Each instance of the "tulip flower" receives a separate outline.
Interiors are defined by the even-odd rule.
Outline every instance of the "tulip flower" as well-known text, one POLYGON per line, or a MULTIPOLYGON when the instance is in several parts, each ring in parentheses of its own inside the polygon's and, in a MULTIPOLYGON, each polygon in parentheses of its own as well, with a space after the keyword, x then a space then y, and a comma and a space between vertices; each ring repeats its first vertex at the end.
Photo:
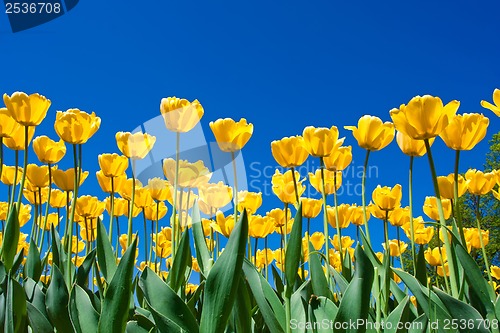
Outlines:
POLYGON ((226 218, 224 215, 221 211, 218 211, 216 215, 216 223, 212 223, 211 225, 214 230, 223 235, 228 239, 234 227, 235 222, 234 217, 234 215, 228 215, 226 218))
POLYGON ((156 221, 162 219, 166 214, 168 210, 167 207, 164 202, 157 202, 159 203, 148 206, 144 208, 144 212, 146 219, 152 221, 156 221))
POLYGON ((433 138, 439 135, 448 125, 452 120, 459 108, 460 102, 454 100, 445 105, 440 98, 428 95, 421 96, 417 96, 411 99, 407 105, 402 104, 399 109, 391 109, 390 115, 394 123, 395 129, 416 140, 421 140, 433 138))
POLYGON ((122 176, 125 172, 128 167, 129 162, 127 156, 122 156, 115 153, 111 154, 102 154, 98 155, 98 162, 101 169, 105 177, 113 177, 122 176))
MULTIPOLYGON (((441 176, 437 177, 438 184, 441 198, 448 199, 454 199, 454 174, 450 174, 447 176, 441 176)), ((461 197, 467 190, 469 181, 466 180, 462 175, 458 175, 458 197, 461 197)))
POLYGON ((370 212, 368 211, 364 211, 363 207, 352 204, 351 207, 351 214, 352 212, 351 219, 351 223, 357 226, 358 227, 364 224, 366 219, 367 222, 370 218, 370 212), (363 214, 364 212, 365 216, 363 218, 363 214))
POLYGON ((381 187, 379 184, 372 194, 372 199, 375 204, 382 210, 387 211, 391 211, 400 206, 402 195, 402 188, 400 184, 396 184, 393 188, 385 186, 381 187))
POLYGON ((140 187, 135 189, 135 198, 134 205, 139 208, 143 209, 154 204, 154 202, 148 189, 144 187, 140 187))
MULTIPOLYGON (((439 217, 437 203, 437 198, 432 196, 427 196, 424 203, 423 208, 424 213, 431 219, 437 221, 439 220, 439 217)), ((441 201, 444 214, 444 218, 447 219, 451 216, 452 209, 451 205, 451 201, 448 199, 442 199, 441 201)))
POLYGON ((358 126, 344 126, 344 129, 351 130, 354 137, 357 141, 359 146, 364 149, 371 151, 375 151, 380 150, 387 146, 394 138, 395 133, 393 124, 389 122, 383 123, 381 119, 375 116, 365 115, 359 119, 358 126))
POLYGON ((186 211, 192 208, 193 207, 195 202, 198 198, 198 196, 190 189, 189 189, 185 191, 184 190, 180 191, 177 192, 177 198, 176 200, 170 199, 169 203, 177 209, 175 210, 182 211, 186 211))
POLYGON ((229 186, 226 185, 221 181, 217 183, 207 183, 199 188, 201 196, 206 203, 211 207, 215 209, 219 209, 225 206, 231 202, 233 195, 233 189, 229 186))
POLYGON ((96 177, 101 188, 103 192, 111 194, 112 193, 120 193, 124 187, 127 183, 127 177, 125 173, 119 176, 113 177, 109 177, 105 176, 102 170, 96 171, 96 177))
POLYGON ((293 181, 301 176, 298 172, 293 170, 289 170, 282 174, 277 170, 275 170, 275 173, 272 177, 271 184, 272 182, 272 191, 282 202, 292 204, 298 203, 296 198, 301 196, 305 190, 305 185, 301 184, 304 181, 299 179, 298 182, 293 181), (295 178, 293 175, 294 172, 295 178))
POLYGON ((40 162, 48 164, 54 164, 59 162, 64 156, 66 152, 66 147, 63 140, 59 140, 58 142, 52 140, 45 135, 36 137, 33 141, 33 148, 40 162))
POLYGON ((304 139, 302 136, 294 136, 292 137, 285 137, 280 140, 276 140, 271 142, 271 151, 274 158, 279 165, 285 168, 293 168, 302 165, 305 161, 309 155, 308 151, 307 151, 304 139))
POLYGON ((2 139, 11 137, 13 133, 17 131, 21 126, 19 124, 15 119, 11 117, 10 113, 7 108, 0 108, 0 138, 2 139))
POLYGON ((310 235, 309 234, 305 235, 309 237, 304 237, 305 239, 309 238, 309 240, 312 244, 314 249, 317 251, 321 250, 325 242, 325 237, 323 233, 319 232, 314 232, 314 233, 310 235))
POLYGON ((465 178, 468 182, 468 190, 471 194, 479 196, 480 195, 484 195, 490 192, 497 183, 496 174, 492 172, 488 172, 484 173, 481 171, 474 169, 469 169, 465 174, 465 178))
MULTIPOLYGON (((399 147, 403 153, 409 156, 414 157, 422 157, 426 152, 425 142, 422 140, 416 140, 407 135, 402 132, 398 131, 396 135, 396 140, 399 147)), ((434 137, 429 140, 430 145, 432 145, 434 141, 434 137)))
POLYGON ((133 134, 129 132, 117 132, 115 136, 118 147, 122 154, 129 158, 134 159, 142 159, 146 157, 153 147, 156 141, 156 137, 145 133, 137 132, 133 134))
POLYGON ((3 99, 10 116, 20 124, 24 126, 36 126, 40 124, 45 117, 52 102, 44 96, 37 93, 29 95, 23 92, 15 92, 10 96, 4 93, 3 99))
POLYGON ((466 113, 462 115, 457 115, 451 120, 449 124, 440 134, 440 136, 448 147, 455 150, 470 150, 476 146, 485 136, 489 123, 489 119, 481 114, 472 114, 466 113))
POLYGON ((338 235, 334 235, 333 240, 331 237, 330 239, 330 243, 334 246, 335 250, 340 251, 342 247, 343 250, 341 251, 345 251, 354 244, 354 240, 351 237, 347 236, 342 236, 341 239, 341 245, 339 242, 339 237, 338 235))
POLYGON ((397 227, 403 226, 404 224, 409 223, 410 219, 410 214, 409 207, 398 207, 393 210, 389 215, 388 221, 394 226, 397 227))
POLYGON ((265 238, 274 231, 275 227, 274 228, 275 223, 274 219, 268 216, 254 215, 249 216, 249 236, 255 238, 265 238))
MULTIPOLYGON (((209 170, 204 164, 202 160, 200 160, 194 163, 191 163, 185 160, 179 160, 179 172, 177 182, 177 186, 184 188, 195 188, 203 185, 209 182, 209 181, 212 176, 212 174, 209 170)), ((171 183, 175 183, 176 175, 176 161, 170 158, 163 161, 163 172, 167 179, 171 183)))
POLYGON ((20 175, 23 173, 23 169, 20 167, 8 166, 4 165, 2 169, 2 172, 0 180, 6 185, 10 186, 14 185, 14 180, 16 183, 16 185, 20 183, 21 178, 16 175, 20 175))
POLYGON ((23 151, 28 146, 32 139, 34 135, 35 131, 35 127, 28 127, 28 142, 25 141, 25 128, 19 126, 12 132, 10 137, 2 139, 5 146, 12 150, 19 151, 23 151))
POLYGON ((204 109, 197 99, 190 103, 187 99, 182 99, 175 97, 169 97, 161 99, 160 108, 160 112, 165 122, 167 129, 177 133, 190 131, 201 119, 204 113, 204 109))
MULTIPOLYGON (((338 219, 339 227, 343 229, 348 227, 351 221, 352 211, 350 205, 346 204, 340 204, 338 207, 338 219)), ((328 220, 329 224, 334 228, 337 228, 336 209, 333 207, 327 206, 328 220)))
POLYGON ((309 198, 301 198, 302 208, 302 216, 307 218, 309 219, 314 218, 318 216, 321 210, 321 206, 322 204, 321 200, 309 198))
POLYGON ((424 252, 424 256, 429 265, 434 266, 438 266, 447 261, 447 258, 446 253, 444 248, 436 247, 431 249, 429 246, 424 252))
MULTIPOLYGON (((113 216, 115 217, 124 216, 128 216, 128 210, 129 204, 127 200, 122 198, 114 198, 113 216)), ((106 210, 111 216, 111 206, 110 201, 111 201, 109 197, 108 197, 104 199, 104 201, 106 206, 106 210)), ((136 216, 138 215, 140 211, 139 209, 135 207, 136 216)))
POLYGON ((500 117, 500 89, 495 89, 493 93, 493 99, 494 105, 486 101, 482 100, 481 102, 481 106, 492 111, 493 112, 498 116, 500 117))
MULTIPOLYGON (((342 171, 336 171, 324 170, 323 175, 324 173, 324 182, 325 194, 332 194, 336 192, 340 187, 342 183, 342 171)), ((314 174, 310 172, 308 173, 309 177, 309 181, 313 188, 320 193, 323 193, 321 174, 321 169, 317 169, 314 174)))
POLYGON ((62 208, 66 207, 67 203, 68 202, 72 200, 72 194, 73 193, 69 192, 69 196, 68 198, 66 193, 60 190, 56 189, 51 189, 51 194, 50 198, 49 203, 52 208, 62 208))
POLYGON ((101 201, 95 196, 85 195, 77 198, 76 205, 76 213, 81 216, 85 218, 96 218, 100 216, 103 212, 105 208, 105 202, 101 201))
MULTIPOLYGON (((41 188, 49 186, 50 181, 49 180, 49 169, 48 165, 38 166, 34 164, 28 164, 26 169, 26 173, 27 179, 32 185, 36 187, 41 188)), ((52 171, 56 169, 54 168, 52 171)))
POLYGON ((236 122, 230 118, 226 118, 224 119, 219 119, 214 122, 210 122, 209 125, 215 137, 219 147, 222 151, 233 153, 242 149, 251 137, 253 132, 253 124, 247 122, 245 118, 240 119, 240 121, 236 122))
MULTIPOLYGON (((405 242, 397 240, 390 240, 389 243, 389 252, 390 256, 395 256, 400 257, 406 250, 408 246, 405 242)), ((387 251, 386 246, 386 244, 382 243, 383 248, 387 251)))
POLYGON ((138 180, 134 178, 129 178, 125 181, 124 181, 122 186, 117 191, 120 196, 125 199, 129 201, 133 200, 132 199, 133 187, 134 179, 135 179, 135 189, 139 188, 143 186, 141 182, 138 180))
POLYGON ((275 223, 275 227, 278 228, 285 226, 285 224, 291 224, 292 218, 291 211, 289 208, 285 211, 284 209, 276 208, 266 213, 266 216, 273 218, 275 223))
POLYGON ((323 158, 324 163, 327 170, 334 171, 342 171, 351 163, 352 159, 352 146, 341 146, 333 151, 330 155, 323 158))
MULTIPOLYGON (((53 181, 61 190, 66 191, 74 191, 74 186, 75 170, 74 168, 70 168, 65 171, 58 169, 53 170, 53 181)), ((79 186, 84 182, 88 175, 88 171, 81 172, 80 181, 79 186)))
POLYGON ((148 180, 148 184, 145 186, 149 191, 153 200, 158 201, 172 200, 172 186, 170 182, 166 180, 162 179, 158 177, 155 177, 148 180))
POLYGON ((96 133, 99 128, 102 120, 93 112, 89 114, 78 109, 69 109, 65 112, 57 111, 56 116, 56 120, 54 126, 55 131, 62 140, 70 144, 84 144, 96 133))
POLYGON ((316 128, 312 126, 307 126, 303 131, 303 136, 305 148, 310 155, 314 157, 324 157, 329 155, 336 149, 341 146, 345 138, 339 139, 339 132, 336 126, 332 126, 331 128, 316 128))
POLYGON ((257 192, 241 191, 237 193, 238 197, 238 211, 241 212, 245 209, 246 209, 249 215, 254 214, 257 210, 262 204, 262 194, 261 192, 255 193, 257 192))
POLYGON ((490 268, 491 273, 492 277, 493 277, 498 280, 500 280, 500 267, 493 265, 491 265, 490 268))

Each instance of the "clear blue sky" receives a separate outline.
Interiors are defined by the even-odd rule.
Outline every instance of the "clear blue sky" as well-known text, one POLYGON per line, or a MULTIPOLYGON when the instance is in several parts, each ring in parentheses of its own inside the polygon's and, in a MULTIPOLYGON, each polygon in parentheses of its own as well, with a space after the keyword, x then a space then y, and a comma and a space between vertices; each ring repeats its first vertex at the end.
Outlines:
MULTIPOLYGON (((53 101, 46 119, 37 132, 55 138, 53 123, 56 111, 73 107, 96 112, 102 119, 101 128, 84 148, 84 168, 92 172, 81 191, 86 194, 98 191, 94 173, 98 168, 97 153, 117 151, 114 132, 131 130, 159 114, 159 102, 162 97, 175 96, 200 100, 206 111, 201 123, 209 142, 214 140, 207 123, 221 117, 246 118, 255 125, 254 135, 243 151, 247 170, 252 162, 259 161, 263 166, 275 164, 270 151, 270 141, 286 136, 300 134, 306 125, 338 126, 347 143, 354 146, 354 166, 362 165, 364 153, 343 125, 354 125, 363 114, 373 114, 390 121, 388 111, 416 95, 429 94, 440 96, 445 102, 455 99, 461 100, 460 112, 484 112, 492 119, 487 137, 474 151, 462 154, 461 172, 470 167, 482 168, 488 139, 500 129, 498 118, 478 105, 481 99, 490 100, 494 88, 500 88, 499 1, 483 1, 480 6, 469 1, 439 2, 431 1, 337 2, 320 0, 308 1, 135 1, 88 1, 82 1, 71 11, 56 20, 30 30, 12 34, 5 13, 0 13, 0 37, 2 70, 0 74, 0 91, 10 93, 17 90, 42 93, 53 101)), ((372 155, 371 164, 378 166, 378 178, 369 180, 369 194, 375 185, 407 184, 407 159, 393 142, 388 148, 372 155)), ((416 161, 415 177, 418 181, 415 206, 421 207, 424 195, 433 195, 426 158, 416 161)), ((454 154, 438 141, 434 147, 440 175, 452 172, 454 154)), ((260 214, 279 205, 277 198, 266 198, 260 214)), ((358 198, 342 196, 341 202, 359 202, 358 198)), ((69 166, 71 158, 67 157, 62 165, 69 166)))

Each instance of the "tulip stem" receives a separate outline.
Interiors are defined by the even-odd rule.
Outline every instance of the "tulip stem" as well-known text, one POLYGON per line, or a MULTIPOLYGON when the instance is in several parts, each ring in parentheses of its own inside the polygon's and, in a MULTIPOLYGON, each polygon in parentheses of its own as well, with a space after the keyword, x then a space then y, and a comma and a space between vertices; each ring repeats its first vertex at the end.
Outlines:
POLYGON ((14 204, 14 200, 16 192, 17 180, 18 169, 19 161, 19 150, 15 150, 15 164, 14 177, 13 182, 11 195, 9 201, 9 210, 10 212, 10 207, 14 204))
POLYGON ((454 179, 454 206, 455 218, 459 231, 462 244, 465 246, 466 244, 462 221, 462 218, 459 204, 458 187, 459 164, 460 154, 460 150, 456 150, 455 160, 454 179))
POLYGON ((49 211, 50 199, 51 199, 52 181, 51 165, 52 164, 48 163, 48 175, 49 179, 48 194, 47 200, 46 207, 44 222, 41 238, 40 247, 40 251, 43 247, 43 243, 45 234, 45 230, 47 223, 49 211))
POLYGON ((234 177, 234 191, 233 195, 234 203, 234 222, 237 223, 238 203, 238 188, 237 171, 235 155, 234 151, 231 152, 231 153, 234 177))
POLYGON ((396 229, 398 245, 399 257, 400 261, 401 269, 404 270, 404 264, 402 256, 400 241, 400 229, 398 226, 396 229))
MULTIPOLYGON (((66 272, 68 279, 67 281, 69 289, 72 285, 71 259, 72 251, 72 242, 73 224, 75 213, 77 197, 78 197, 78 192, 80 177, 81 161, 78 160, 77 152, 78 144, 73 144, 74 166, 74 190, 73 197, 71 205, 71 213, 69 222, 68 227, 68 237, 64 239, 66 240, 68 259, 67 261, 66 272)), ((80 151, 80 158, 81 156, 81 149, 80 151)))
POLYGON ((325 189, 324 170, 324 161, 322 157, 320 157, 321 184, 322 188, 323 210, 323 219, 325 239, 326 264, 326 268, 327 282, 328 286, 330 286, 331 280, 330 276, 330 272, 329 265, 330 267, 329 258, 329 239, 328 220, 327 216, 326 193, 325 189))
MULTIPOLYGON (((337 199, 337 173, 338 172, 334 171, 334 198, 335 214, 336 228, 338 237, 339 247, 341 267, 341 272, 343 272, 343 268, 344 264, 343 255, 342 241, 341 230, 339 220, 338 200, 337 199)), ((327 238, 327 242, 329 241, 327 238)))
POLYGON ((156 204, 156 215, 155 234, 155 272, 157 273, 160 271, 157 269, 158 255, 157 251, 158 249, 158 241, 159 225, 158 221, 159 217, 159 201, 157 201, 156 204))
POLYGON ((363 215, 363 219, 365 227, 365 230, 368 242, 371 244, 370 231, 369 233, 368 221, 366 215, 366 200, 365 196, 366 188, 366 176, 369 158, 370 154, 370 150, 367 150, 363 168, 362 179, 362 197, 363 215))
POLYGON ((3 137, 0 137, 0 179, 1 177, 1 176, 3 172, 3 137))
POLYGON ((269 278, 269 272, 268 251, 268 237, 267 235, 264 239, 264 243, 265 259, 265 265, 266 279, 268 282, 269 278))
POLYGON ((482 251, 483 259, 485 265, 485 269, 487 273, 491 289, 492 288, 494 288, 492 277, 491 275, 489 263, 486 251, 482 233, 481 225, 480 220, 481 222, 480 205, 480 197, 481 196, 477 195, 475 197, 476 201, 475 210, 476 220, 479 238, 482 251))
POLYGON ((416 276, 416 270, 417 269, 416 260, 415 236, 413 213, 413 197, 412 193, 413 183, 413 172, 414 156, 410 156, 409 173, 409 212, 410 232, 410 236, 412 256, 413 270, 414 276, 416 276))
POLYGON ((292 177, 294 185, 294 189, 295 193, 297 208, 299 204, 299 196, 297 182, 295 174, 295 170, 294 167, 291 167, 292 177))
POLYGON ((132 240, 132 226, 133 218, 132 220, 133 215, 135 196, 136 181, 135 176, 135 172, 136 160, 132 158, 132 187, 131 200, 129 203, 128 225, 127 242, 127 247, 131 246, 132 240))
MULTIPOLYGON (((439 239, 438 241, 438 248, 440 259, 441 266, 443 273, 443 281, 444 279, 445 287, 448 294, 450 291, 450 289, 447 275, 445 267, 445 264, 442 253, 442 249, 439 239)), ((441 231, 440 228, 440 227, 437 227, 438 231, 438 239, 441 231)), ((436 274, 437 272, 437 267, 436 269, 436 274)), ((448 258, 448 254, 447 252, 447 256, 448 258)))
POLYGON ((438 211, 441 226, 445 232, 444 233, 444 237, 445 249, 448 256, 449 254, 448 262, 450 274, 450 282, 451 286, 452 296, 458 298, 459 294, 455 272, 455 264, 453 256, 451 256, 451 248, 450 241, 446 225, 442 203, 437 178, 434 161, 432 155, 430 144, 428 139, 424 139, 425 144, 427 153, 435 191, 437 201, 438 211))
POLYGON ((28 140, 29 132, 29 126, 25 126, 25 130, 24 141, 25 139, 24 146, 24 162, 23 160, 24 165, 23 172, 21 180, 19 193, 18 196, 16 208, 17 208, 17 212, 19 215, 20 210, 20 206, 21 204, 23 191, 25 183, 26 175, 26 170, 28 163, 28 148, 29 144, 28 140))
POLYGON ((176 210, 177 203, 178 185, 179 171, 180 149, 180 133, 176 131, 176 159, 174 185, 174 192, 173 205, 172 209, 173 209, 171 217, 172 239, 172 251, 171 249, 172 255, 172 261, 175 257, 176 253, 176 248, 177 240, 176 236, 177 230, 177 222, 176 218, 177 208, 176 210))
POLYGON ((255 237, 254 244, 254 265, 257 266, 257 257, 258 241, 258 237, 255 237))
POLYGON ((284 245, 283 249, 285 250, 286 253, 287 246, 287 242, 288 224, 288 203, 284 203, 284 225, 283 236, 284 245))
POLYGON ((144 235, 144 247, 145 253, 144 253, 146 265, 148 265, 149 264, 148 259, 148 246, 147 227, 147 222, 145 214, 145 209, 143 206, 142 213, 143 217, 144 235))
POLYGON ((112 243, 113 233, 113 229, 114 205, 114 177, 110 177, 111 188, 110 199, 110 209, 109 216, 110 214, 109 231, 109 239, 110 243, 112 243))

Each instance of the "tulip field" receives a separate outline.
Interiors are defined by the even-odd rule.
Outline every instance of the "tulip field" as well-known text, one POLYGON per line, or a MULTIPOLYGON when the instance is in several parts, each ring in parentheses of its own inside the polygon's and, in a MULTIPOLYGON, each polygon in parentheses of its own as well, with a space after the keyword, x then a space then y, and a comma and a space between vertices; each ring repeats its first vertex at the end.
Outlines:
POLYGON ((176 155, 161 161, 164 177, 151 178, 145 184, 137 180, 136 163, 146 157, 157 143, 155 136, 146 133, 119 132, 114 135, 119 153, 103 153, 85 159, 97 159, 100 170, 84 170, 82 146, 97 145, 91 138, 100 129, 101 117, 78 109, 55 111, 51 107, 51 99, 36 93, 30 95, 23 92, 2 95, 5 106, 0 108, 0 190, 7 194, 4 201, 0 202, 0 332, 500 332, 500 267, 492 265, 488 256, 489 229, 482 228, 482 215, 478 208, 474 216, 474 226, 465 225, 460 207, 465 195, 479 205, 480 199, 492 194, 499 201, 500 170, 469 170, 459 173, 461 151, 471 150, 491 131, 489 117, 500 117, 500 89, 494 89, 492 100, 480 102, 486 114, 460 113, 458 100, 446 102, 432 95, 417 96, 380 116, 363 115, 355 126, 339 124, 330 127, 305 126, 303 132, 271 142, 269 149, 279 167, 272 177, 272 192, 283 204, 266 212, 260 206, 268 200, 262 193, 238 189, 236 156, 252 137, 254 126, 246 120, 220 119, 208 123, 220 150, 230 156, 234 174, 234 184, 212 181, 212 171, 200 160, 184 160, 180 156, 179 143, 207 114, 199 100, 189 101, 175 97, 162 98, 159 109, 167 131, 175 133, 176 155), (407 184, 379 184, 371 189, 366 183, 370 157, 395 141, 410 162, 407 184), (339 201, 343 172, 352 163, 352 150, 364 151, 360 204, 339 201), (434 195, 415 199, 413 191, 422 181, 413 180, 413 158, 426 159, 434 195), (432 143, 440 139, 456 156, 454 169, 445 174, 437 174, 432 143), (49 112, 56 113, 54 129, 58 137, 33 134, 49 112), (97 177, 96 193, 81 194, 80 187, 90 177, 97 177), (309 159, 320 163, 308 175, 302 175, 296 170, 309 159), (344 145, 344 137, 340 137, 340 125, 357 141, 357 147, 344 145), (57 166, 63 159, 72 166, 66 170, 57 166), (311 187, 321 196, 305 197, 311 187), (14 156, 14 163, 5 164, 4 155, 14 156), (396 239, 389 239, 389 230, 395 230, 396 239), (384 241, 374 238, 374 228, 384 241), (410 203, 402 207, 402 197, 410 203), (423 208, 424 216, 415 214, 423 208))

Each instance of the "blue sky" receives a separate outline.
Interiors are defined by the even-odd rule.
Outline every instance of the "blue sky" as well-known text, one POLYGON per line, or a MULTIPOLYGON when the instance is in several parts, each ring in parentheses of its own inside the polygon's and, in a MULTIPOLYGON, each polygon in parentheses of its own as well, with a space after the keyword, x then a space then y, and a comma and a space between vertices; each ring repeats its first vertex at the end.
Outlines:
MULTIPOLYGON (((488 140, 499 128, 499 119, 479 106, 480 99, 490 100, 494 88, 500 88, 499 2, 486 0, 479 6, 468 1, 445 2, 418 1, 414 2, 389 1, 368 3, 322 1, 223 1, 213 2, 191 1, 108 2, 88 0, 80 2, 72 11, 55 20, 30 30, 12 34, 5 13, 0 13, 0 37, 2 68, 0 76, 0 91, 10 93, 17 90, 42 93, 53 101, 46 120, 36 132, 54 137, 53 123, 56 111, 73 107, 96 112, 102 119, 101 128, 84 148, 84 167, 92 173, 81 191, 86 194, 99 192, 93 173, 98 169, 97 153, 117 151, 114 135, 118 130, 129 131, 158 115, 161 97, 174 96, 200 100, 206 111, 200 124, 208 141, 214 141, 207 123, 220 117, 245 118, 255 126, 254 135, 243 151, 248 174, 252 162, 260 162, 262 167, 275 164, 270 151, 270 141, 301 133, 305 126, 338 126, 347 143, 354 146, 354 167, 362 165, 364 153, 343 125, 354 125, 363 114, 373 114, 390 121, 388 111, 416 95, 430 94, 439 96, 446 102, 456 98, 462 102, 459 112, 484 112, 491 120, 487 138, 473 151, 462 154, 461 172, 470 167, 482 168, 488 140)), ((408 160, 394 142, 385 150, 372 154, 371 164, 378 166, 378 176, 368 180, 369 193, 376 184, 389 185, 400 183, 406 186, 408 160)), ((415 177, 418 181, 415 206, 420 207, 425 195, 433 195, 426 158, 415 162, 415 177)), ((434 147, 439 175, 452 172, 454 154, 438 140, 434 147)), ((260 214, 281 204, 275 197, 266 198, 260 214)), ((359 198, 342 196, 341 202, 359 202, 359 198)), ((70 156, 63 161, 63 166, 70 166, 70 156)))

